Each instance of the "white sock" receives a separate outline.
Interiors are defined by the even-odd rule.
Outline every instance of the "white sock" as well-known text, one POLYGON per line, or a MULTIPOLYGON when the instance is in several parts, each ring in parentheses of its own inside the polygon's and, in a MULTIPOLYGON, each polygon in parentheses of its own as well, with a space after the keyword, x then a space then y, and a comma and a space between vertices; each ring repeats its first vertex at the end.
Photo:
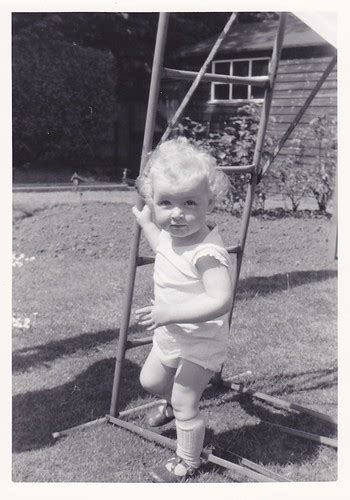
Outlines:
POLYGON ((205 432, 205 424, 204 419, 199 413, 195 418, 185 421, 176 420, 177 440, 177 445, 176 454, 184 460, 188 464, 194 467, 199 467, 201 462, 200 457, 203 447, 205 432))

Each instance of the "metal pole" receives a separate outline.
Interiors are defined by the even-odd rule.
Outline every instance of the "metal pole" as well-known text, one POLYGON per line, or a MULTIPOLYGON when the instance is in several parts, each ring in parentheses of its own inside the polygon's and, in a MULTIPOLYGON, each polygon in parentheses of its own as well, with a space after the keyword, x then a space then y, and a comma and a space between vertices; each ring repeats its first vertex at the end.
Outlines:
POLYGON ((274 85, 283 44, 283 40, 286 21, 286 13, 281 13, 277 32, 269 70, 270 76, 270 87, 265 92, 263 107, 262 108, 254 154, 253 161, 255 168, 254 172, 247 190, 241 225, 240 237, 239 242, 241 249, 237 254, 235 267, 233 273, 233 300, 229 320, 231 324, 234 304, 236 296, 238 283, 250 218, 256 184, 259 173, 260 163, 264 141, 273 94, 274 85))
POLYGON ((164 142, 169 136, 171 132, 178 122, 184 110, 195 91, 202 79, 209 65, 210 64, 226 36, 237 17, 237 13, 232 13, 229 19, 221 33, 196 77, 183 100, 169 124, 161 139, 161 142, 164 142))
POLYGON ((278 424, 274 423, 266 422, 266 423, 275 427, 282 432, 314 441, 318 443, 330 446, 334 448, 338 448, 338 443, 337 439, 326 437, 321 435, 317 435, 312 433, 303 431, 278 424))
MULTIPOLYGON (((118 343, 110 409, 110 415, 115 416, 117 413, 117 409, 119 400, 121 373, 125 353, 134 287, 138 252, 140 236, 140 226, 135 222, 134 225, 134 237, 130 254, 128 269, 128 275, 124 300, 118 343)), ((140 166, 140 173, 144 166, 147 155, 152 148, 157 108, 161 75, 161 69, 163 62, 169 16, 169 13, 160 13, 159 18, 152 72, 144 136, 140 166)), ((142 199, 138 196, 137 202, 137 206, 140 210, 143 205, 142 199)))
POLYGON ((250 388, 241 387, 242 385, 231 381, 228 379, 222 380, 222 384, 226 387, 236 391, 242 394, 247 394, 250 396, 268 403, 276 407, 291 411, 296 411, 301 413, 310 415, 321 420, 332 424, 337 426, 337 419, 329 415, 316 411, 304 406, 294 403, 289 402, 280 398, 275 397, 250 388))

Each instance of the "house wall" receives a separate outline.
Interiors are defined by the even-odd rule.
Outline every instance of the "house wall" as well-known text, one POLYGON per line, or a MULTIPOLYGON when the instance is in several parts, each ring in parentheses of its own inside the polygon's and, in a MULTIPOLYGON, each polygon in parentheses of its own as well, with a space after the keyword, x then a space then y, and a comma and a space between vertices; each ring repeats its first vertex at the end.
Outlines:
MULTIPOLYGON (((333 53, 330 49, 310 48, 301 50, 288 49, 283 52, 276 81, 267 133, 276 144, 290 124, 312 90, 331 59, 333 53)), ((317 163, 319 154, 318 145, 309 127, 311 120, 324 114, 332 118, 337 117, 337 72, 335 68, 330 74, 296 128, 275 160, 273 168, 286 161, 287 156, 293 155, 296 150, 293 140, 298 136, 303 137, 304 155, 302 160, 305 167, 317 163)), ((119 173, 126 167, 131 177, 137 177, 141 152, 146 110, 146 102, 130 101, 122 104, 119 109, 116 138, 117 142, 117 168, 119 173)), ((218 102, 214 103, 210 101, 210 83, 201 83, 184 112, 183 117, 190 116, 194 121, 209 122, 212 131, 222 128, 223 122, 233 115, 244 102, 218 102)), ((162 80, 158 110, 154 145, 156 145, 167 125, 189 88, 191 82, 174 80, 162 80)), ((266 51, 255 52, 242 54, 224 55, 220 59, 251 57, 264 57, 270 54, 266 51)), ((199 70, 203 61, 194 60, 175 65, 184 69, 199 70)))
MULTIPOLYGON (((290 124, 321 76, 331 59, 333 52, 330 48, 311 48, 300 50, 285 50, 279 66, 274 92, 267 134, 271 136, 276 144, 290 124)), ((296 150, 293 140, 298 137, 302 137, 304 149, 303 163, 306 167, 318 161, 318 145, 310 128, 311 119, 324 115, 333 118, 337 118, 337 72, 335 68, 328 77, 281 151, 275 161, 275 165, 281 164, 296 150)), ((198 122, 209 122, 211 130, 216 130, 222 126, 223 122, 236 113, 237 107, 243 106, 244 102, 210 102, 210 83, 201 83, 198 88, 192 100, 186 109, 183 116, 188 116, 198 122)), ((256 53, 225 55, 217 59, 222 59, 266 56, 267 53, 256 53)), ((198 62, 192 60, 192 68, 198 69, 198 62)), ((191 67, 191 63, 186 63, 187 70, 191 67)), ((186 89, 182 91, 183 95, 186 89)))
MULTIPOLYGON (((290 60, 281 60, 275 86, 271 110, 271 118, 267 133, 274 137, 278 140, 288 128, 291 122, 302 106, 329 63, 331 57, 321 57, 317 58, 290 60)), ((302 137, 304 148, 303 164, 307 166, 318 161, 318 146, 315 140, 315 136, 309 127, 312 119, 325 115, 330 118, 337 119, 337 72, 335 68, 330 74, 305 112, 303 117, 276 159, 277 164, 283 162, 286 156, 292 153, 295 149, 293 145, 293 137, 302 137)))

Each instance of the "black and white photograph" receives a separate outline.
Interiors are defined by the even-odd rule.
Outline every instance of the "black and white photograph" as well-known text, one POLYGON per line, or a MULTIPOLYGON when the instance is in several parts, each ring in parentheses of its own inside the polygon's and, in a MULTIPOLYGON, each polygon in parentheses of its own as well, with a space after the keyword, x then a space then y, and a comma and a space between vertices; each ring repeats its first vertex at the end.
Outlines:
POLYGON ((197 2, 153 8, 132 2, 71 3, 14 3, 6 14, 10 38, 9 93, 11 97, 9 126, 10 228, 12 266, 9 286, 12 335, 10 342, 11 485, 70 483, 153 483, 154 492, 168 494, 154 483, 182 484, 186 495, 199 483, 213 484, 232 495, 247 483, 259 494, 258 482, 283 490, 300 483, 311 496, 341 483, 338 438, 339 409, 342 404, 338 382, 339 354, 346 349, 339 338, 339 264, 343 255, 338 243, 338 195, 345 183, 341 177, 343 156, 338 154, 340 113, 338 56, 340 13, 329 3, 327 11, 291 2, 278 12, 261 2, 261 10, 233 3, 197 2))

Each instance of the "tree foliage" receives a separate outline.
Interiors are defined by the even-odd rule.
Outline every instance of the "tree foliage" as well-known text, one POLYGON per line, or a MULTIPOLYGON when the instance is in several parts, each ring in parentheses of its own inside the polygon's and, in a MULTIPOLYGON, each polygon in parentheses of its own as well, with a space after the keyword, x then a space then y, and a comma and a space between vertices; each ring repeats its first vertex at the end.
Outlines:
MULTIPOLYGON (((101 157, 97 144, 103 145, 108 134, 109 144, 113 144, 112 129, 115 118, 115 100, 147 100, 158 18, 158 13, 111 13, 99 12, 83 13, 68 13, 14 13, 12 17, 13 44, 12 49, 13 73, 13 157, 15 166, 46 160, 92 162, 101 157)), ((220 30, 227 17, 226 13, 177 13, 170 16, 169 33, 166 50, 167 59, 171 57, 178 46, 196 42, 220 30)))
POLYGON ((98 143, 103 142, 106 131, 110 128, 115 110, 115 101, 114 97, 116 72, 113 56, 108 52, 90 48, 83 48, 74 42, 68 43, 55 27, 59 21, 55 16, 50 16, 43 23, 40 19, 28 26, 16 27, 12 49, 13 71, 12 75, 13 87, 13 157, 15 167, 24 163, 58 160, 74 162, 82 158, 86 161, 93 161, 99 156, 98 143))
POLYGON ((261 22, 278 19, 278 14, 275 12, 255 12, 251 11, 253 12, 240 12, 239 15, 239 22, 242 23, 250 23, 261 22))
MULTIPOLYGON (((79 46, 111 51, 115 59, 115 63, 119 70, 118 89, 120 98, 134 97, 135 91, 140 98, 140 91, 148 92, 149 81, 152 65, 159 14, 155 12, 131 13, 122 13, 92 12, 86 13, 72 12, 70 13, 19 13, 13 15, 13 33, 15 38, 25 30, 28 34, 37 32, 39 25, 43 30, 49 29, 54 39, 73 43, 79 46)), ((222 12, 214 13, 195 13, 172 13, 170 16, 165 55, 166 62, 170 60, 177 49, 199 41, 221 31, 230 14, 222 12)))
MULTIPOLYGON (((210 130, 210 126, 209 122, 205 124, 200 123, 193 120, 189 117, 185 117, 174 132, 177 135, 181 135, 187 137, 191 142, 208 151, 216 158, 218 166, 243 166, 252 164, 259 123, 261 106, 251 103, 237 108, 236 114, 228 119, 220 130, 214 132, 210 130)), ((247 174, 235 174, 229 176, 231 187, 224 205, 225 209, 233 211, 242 206, 250 176, 247 174)), ((264 144, 263 161, 268 157, 273 142, 271 137, 266 136, 264 144)), ((257 188, 257 195, 265 196, 265 182, 257 188)))

